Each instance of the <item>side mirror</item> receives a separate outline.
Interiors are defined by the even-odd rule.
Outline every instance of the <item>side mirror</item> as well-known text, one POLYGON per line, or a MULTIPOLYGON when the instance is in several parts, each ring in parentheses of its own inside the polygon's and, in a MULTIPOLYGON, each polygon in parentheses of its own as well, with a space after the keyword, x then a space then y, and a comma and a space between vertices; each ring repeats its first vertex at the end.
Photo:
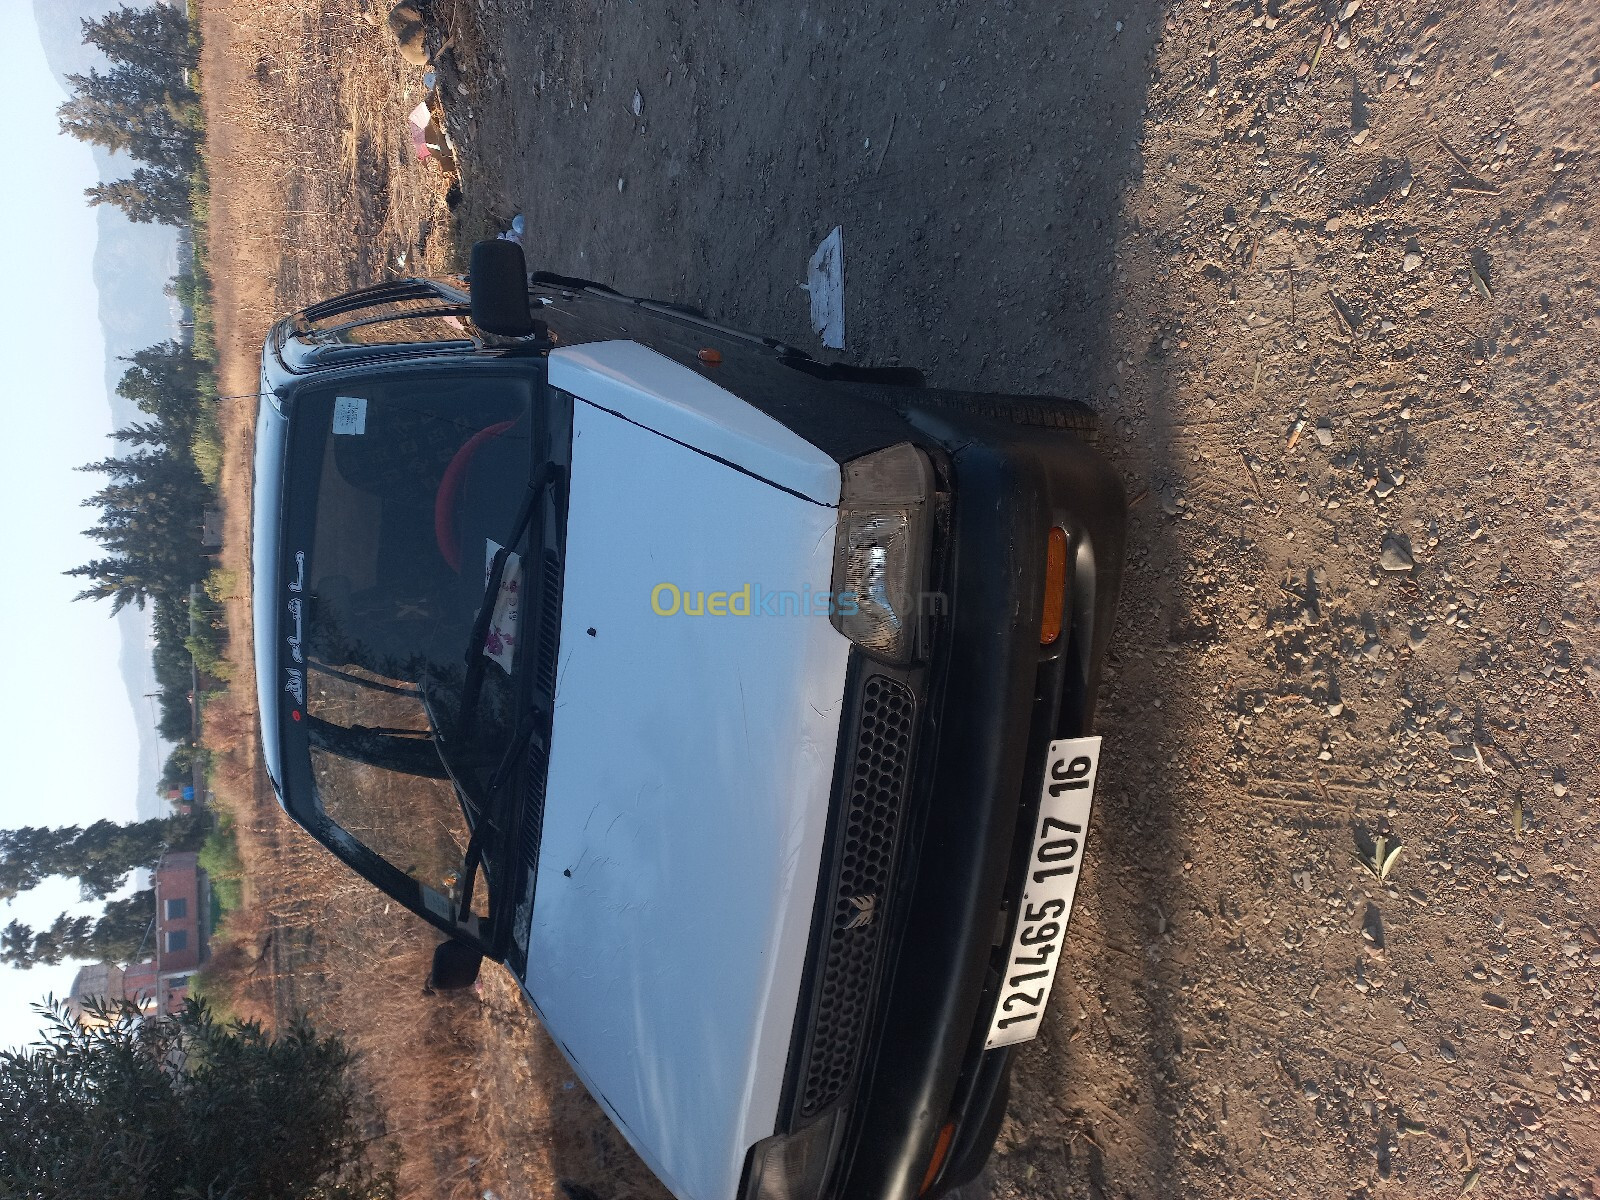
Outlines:
POLYGON ((466 943, 452 938, 438 945, 434 953, 432 967, 426 984, 427 988, 437 991, 459 990, 471 986, 478 978, 483 956, 480 951, 466 943))
POLYGON ((525 259, 521 245, 511 241, 492 239, 474 243, 469 268, 471 317, 476 327, 488 333, 506 337, 526 337, 536 330, 529 301, 525 259))

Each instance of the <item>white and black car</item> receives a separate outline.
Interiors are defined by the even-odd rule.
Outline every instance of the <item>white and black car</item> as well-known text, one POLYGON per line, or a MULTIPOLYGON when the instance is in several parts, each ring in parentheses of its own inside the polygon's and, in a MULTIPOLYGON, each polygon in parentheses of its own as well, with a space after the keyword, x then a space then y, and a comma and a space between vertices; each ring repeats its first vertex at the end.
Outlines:
POLYGON ((257 663, 265 760, 284 809, 356 871, 443 934, 432 982, 460 987, 487 955, 510 970, 575 1070, 647 1163, 681 1200, 895 1200, 939 1194, 975 1175, 989 1153, 1006 1104, 1012 1046, 1038 1032, 1066 937, 1099 757, 1092 712, 1120 576, 1126 506, 1115 474, 1091 448, 1092 412, 1069 401, 935 391, 913 371, 847 368, 580 280, 526 273, 518 246, 491 241, 474 250, 472 286, 412 279, 361 290, 308 308, 276 326, 264 351, 253 513, 257 663))

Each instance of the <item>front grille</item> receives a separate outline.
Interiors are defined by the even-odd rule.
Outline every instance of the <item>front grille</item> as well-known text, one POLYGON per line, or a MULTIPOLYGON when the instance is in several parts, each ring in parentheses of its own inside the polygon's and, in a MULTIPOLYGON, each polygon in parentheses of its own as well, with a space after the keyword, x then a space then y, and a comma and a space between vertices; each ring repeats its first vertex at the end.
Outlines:
MULTIPOLYGON (((558 661, 560 596, 562 569, 560 558, 553 550, 544 554, 539 580, 538 619, 533 645, 534 703, 542 707, 551 703, 555 694, 558 661)), ((531 906, 533 882, 537 871, 544 813, 549 760, 546 728, 535 731, 530 741, 520 829, 520 854, 527 877, 525 898, 531 906)))
POLYGON ((554 550, 544 553, 540 581, 540 616, 538 627, 534 686, 536 696, 542 704, 545 698, 554 696, 557 679, 557 658, 559 642, 559 619, 562 579, 562 562, 554 550))
POLYGON ((529 757, 521 825, 521 848, 523 863, 531 871, 536 869, 543 822, 548 768, 548 755, 542 739, 535 739, 530 744, 529 757))
POLYGON ((806 1068, 800 1098, 800 1116, 812 1117, 839 1099, 853 1079, 871 1002, 888 892, 908 781, 915 724, 916 698, 903 683, 875 674, 863 686, 859 724, 846 783, 844 832, 837 850, 827 940, 811 1022, 806 1068))

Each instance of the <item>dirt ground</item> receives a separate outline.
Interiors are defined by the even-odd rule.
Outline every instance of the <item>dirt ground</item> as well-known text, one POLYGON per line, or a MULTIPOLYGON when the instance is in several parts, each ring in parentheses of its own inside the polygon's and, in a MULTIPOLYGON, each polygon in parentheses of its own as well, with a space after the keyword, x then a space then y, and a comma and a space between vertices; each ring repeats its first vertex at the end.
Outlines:
MULTIPOLYGON (((584 4, 437 0, 430 36, 462 165, 457 241, 494 232, 521 211, 532 265, 700 306, 716 318, 818 350, 801 284, 810 252, 835 224, 844 228, 847 358, 924 367, 936 385, 1067 395, 1091 402, 1132 501, 1129 574, 1098 725, 1107 742, 1085 878, 1044 1036, 1024 1049, 998 1151, 972 1197, 1589 1196, 1600 1190, 1600 881, 1596 875, 1600 660, 1600 367, 1593 129, 1600 111, 1600 9, 1584 0, 1452 4, 1092 0, 1034 7, 1009 3, 736 5, 610 0, 584 4), (1384 880, 1357 861, 1380 837, 1403 847, 1384 880)), ((240 255, 240 286, 271 270, 257 310, 290 308, 340 276, 399 274, 399 252, 440 260, 440 204, 395 200, 432 179, 405 155, 403 121, 422 80, 348 4, 326 0, 320 31, 258 71, 235 84, 342 126, 348 170, 337 176, 337 128, 293 125, 281 177, 318 204, 278 203, 283 261, 240 255), (296 236, 296 207, 324 214, 314 251, 296 236)), ((567 1137, 540 1167, 627 1196, 653 1194, 635 1173, 567 1137)), ((233 350, 243 392, 260 329, 241 321, 233 350)), ((501 1200, 549 1188, 528 1165, 508 1176, 501 1200)), ((535 1121, 511 1121, 504 1137, 546 1138, 535 1121)))

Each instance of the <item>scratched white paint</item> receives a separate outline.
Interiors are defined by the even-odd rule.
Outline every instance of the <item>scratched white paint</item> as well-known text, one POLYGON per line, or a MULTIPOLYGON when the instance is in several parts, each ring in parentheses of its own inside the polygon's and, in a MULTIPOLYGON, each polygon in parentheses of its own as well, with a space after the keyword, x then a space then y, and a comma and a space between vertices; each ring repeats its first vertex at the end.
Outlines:
MULTIPOLYGON (((683 1200, 733 1200, 749 1145, 773 1133, 815 897, 849 648, 825 616, 658 616, 650 592, 663 581, 691 591, 736 591, 748 582, 767 591, 827 591, 836 514, 581 401, 576 406, 558 687, 542 850, 531 929, 527 990, 553 1036, 646 1161, 683 1200)), ((582 397, 586 381, 569 373, 561 384, 582 397)))

